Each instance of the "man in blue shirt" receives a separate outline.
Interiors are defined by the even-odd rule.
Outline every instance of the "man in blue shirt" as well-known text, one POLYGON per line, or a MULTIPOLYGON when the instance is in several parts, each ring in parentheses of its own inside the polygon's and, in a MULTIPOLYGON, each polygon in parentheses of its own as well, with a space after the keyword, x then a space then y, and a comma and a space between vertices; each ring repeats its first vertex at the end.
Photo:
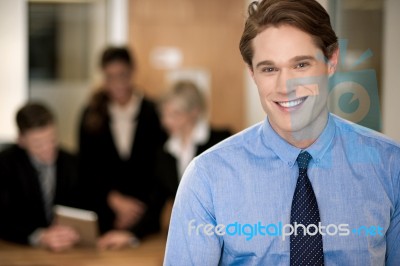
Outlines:
POLYGON ((327 108, 328 80, 335 72, 339 54, 336 36, 330 24, 329 15, 315 0, 264 0, 250 5, 249 14, 240 44, 241 53, 258 88, 261 103, 267 115, 265 121, 245 130, 210 149, 192 161, 185 173, 179 187, 172 214, 164 265, 378 265, 400 265, 400 146, 380 134, 349 122, 329 113, 327 108))

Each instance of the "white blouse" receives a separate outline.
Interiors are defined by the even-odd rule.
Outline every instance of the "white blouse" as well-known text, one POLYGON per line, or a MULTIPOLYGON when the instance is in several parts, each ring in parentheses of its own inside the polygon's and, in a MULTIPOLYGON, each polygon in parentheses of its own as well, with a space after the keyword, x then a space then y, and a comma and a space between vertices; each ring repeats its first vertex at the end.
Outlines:
POLYGON ((196 156, 197 146, 204 144, 209 140, 210 134, 210 128, 206 120, 199 120, 196 124, 193 130, 188 145, 184 146, 180 138, 175 136, 170 137, 165 144, 164 149, 175 157, 177 161, 178 176, 180 181, 186 168, 194 157, 196 156))
POLYGON ((130 100, 125 106, 121 106, 113 102, 109 104, 108 108, 111 120, 111 124, 110 125, 112 134, 116 148, 121 159, 126 160, 130 157, 136 130, 137 122, 135 118, 140 110, 140 106, 142 101, 142 96, 136 95, 132 95, 130 100))

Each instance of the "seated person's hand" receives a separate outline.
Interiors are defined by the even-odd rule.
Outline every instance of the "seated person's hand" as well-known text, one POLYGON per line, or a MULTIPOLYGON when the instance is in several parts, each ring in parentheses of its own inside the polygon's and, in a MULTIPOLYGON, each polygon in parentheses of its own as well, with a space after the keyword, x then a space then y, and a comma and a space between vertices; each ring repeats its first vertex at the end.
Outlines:
POLYGON ((128 229, 136 224, 140 220, 144 213, 146 209, 146 205, 141 201, 135 198, 123 195, 116 191, 111 191, 108 197, 108 203, 111 208, 116 214, 116 219, 114 225, 115 229, 122 229, 120 230, 128 229))
POLYGON ((133 234, 127 231, 121 230, 114 230, 107 233, 101 237, 98 241, 97 246, 102 250, 113 250, 120 249, 127 246, 135 244, 135 239, 137 242, 136 242, 138 245, 138 240, 133 236, 133 234))
POLYGON ((79 242, 80 238, 78 233, 74 229, 70 227, 58 225, 54 225, 42 231, 39 236, 39 245, 43 247, 47 248, 52 251, 57 252, 63 251, 69 249, 79 242))

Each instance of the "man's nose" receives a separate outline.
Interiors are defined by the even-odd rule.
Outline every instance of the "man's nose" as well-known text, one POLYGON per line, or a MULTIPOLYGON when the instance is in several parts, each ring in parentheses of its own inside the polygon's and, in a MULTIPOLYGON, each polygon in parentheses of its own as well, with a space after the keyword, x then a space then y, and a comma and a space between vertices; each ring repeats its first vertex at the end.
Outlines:
POLYGON ((287 95, 291 95, 296 89, 296 87, 295 86, 291 86, 292 82, 288 82, 293 79, 293 77, 288 70, 282 69, 278 71, 277 77, 276 88, 276 92, 287 95))

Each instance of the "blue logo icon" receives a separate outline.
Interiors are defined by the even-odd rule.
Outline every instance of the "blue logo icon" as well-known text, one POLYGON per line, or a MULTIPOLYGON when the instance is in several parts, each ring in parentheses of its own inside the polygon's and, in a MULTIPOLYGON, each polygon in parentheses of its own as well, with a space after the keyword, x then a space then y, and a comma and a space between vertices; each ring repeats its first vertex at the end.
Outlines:
MULTIPOLYGON (((330 111, 346 119, 375 130, 380 131, 381 127, 381 122, 379 102, 378 87, 375 69, 370 69, 346 72, 337 72, 329 79, 329 90, 330 90, 328 106, 330 111)), ((347 53, 347 40, 339 40, 340 58, 340 62, 342 65, 347 53)), ((351 67, 353 68, 365 61, 373 55, 371 50, 368 50, 362 54, 351 67)))

